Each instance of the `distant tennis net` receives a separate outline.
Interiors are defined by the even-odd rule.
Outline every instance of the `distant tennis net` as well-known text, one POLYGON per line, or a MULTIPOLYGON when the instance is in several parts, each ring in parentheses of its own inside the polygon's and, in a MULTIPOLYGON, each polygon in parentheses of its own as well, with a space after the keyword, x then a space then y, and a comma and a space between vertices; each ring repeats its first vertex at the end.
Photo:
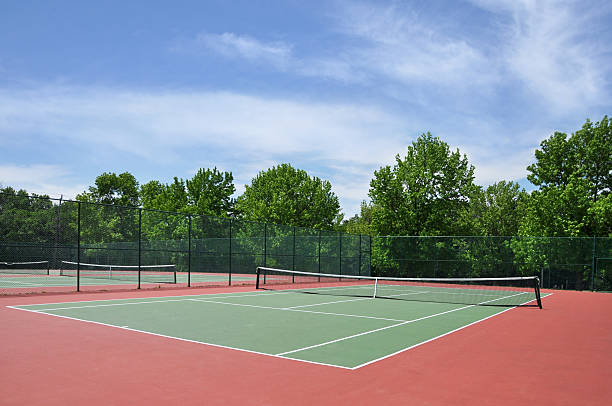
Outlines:
POLYGON ((542 308, 539 281, 538 277, 471 278, 402 278, 337 275, 284 270, 272 268, 257 267, 256 288, 270 290, 290 290, 304 293, 377 298, 430 302, 498 306, 521 306, 530 305, 542 308))
POLYGON ((25 275, 49 275, 49 261, 30 261, 28 262, 0 262, 0 273, 6 274, 25 275))
POLYGON ((64 276, 75 277, 79 271, 81 278, 107 279, 138 282, 140 273, 140 281, 151 283, 177 283, 177 276, 176 267, 174 264, 160 265, 141 265, 140 267, 136 265, 122 265, 102 264, 80 263, 68 261, 61 261, 60 275, 64 276))

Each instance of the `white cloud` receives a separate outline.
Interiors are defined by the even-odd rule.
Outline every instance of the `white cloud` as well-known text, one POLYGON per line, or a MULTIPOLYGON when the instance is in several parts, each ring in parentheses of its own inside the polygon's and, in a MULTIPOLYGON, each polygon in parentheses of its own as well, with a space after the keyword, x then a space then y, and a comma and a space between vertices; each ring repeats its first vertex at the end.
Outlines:
MULTIPOLYGON (((322 167, 321 172, 326 173, 327 162, 334 162, 341 166, 375 166, 405 147, 401 137, 405 132, 402 120, 375 107, 357 104, 325 103, 268 98, 225 92, 139 92, 94 88, 45 87, 37 89, 0 91, 0 137, 18 136, 38 142, 59 142, 71 148, 78 146, 111 156, 121 154, 157 164, 174 164, 187 154, 194 155, 194 151, 202 151, 205 165, 228 168, 234 172, 238 192, 260 171, 285 161, 299 167, 322 167)), ((67 174, 56 169, 37 167, 41 173, 47 173, 45 182, 34 184, 27 189, 48 191, 42 185, 67 174)), ((18 180, 14 172, 5 182, 14 186, 18 180)), ((20 168, 21 179, 36 178, 20 168)), ((67 148, 57 154, 71 154, 71 149, 67 148)))
POLYGON ((347 3, 343 8, 338 20, 339 29, 347 36, 360 39, 360 46, 348 51, 352 54, 352 62, 356 63, 362 70, 370 71, 407 85, 422 82, 437 85, 472 86, 490 82, 496 79, 495 71, 491 69, 491 63, 481 51, 470 44, 465 38, 448 36, 435 29, 435 23, 423 20, 421 16, 407 8, 401 8, 396 4, 389 6, 382 6, 365 3, 347 3))
POLYGON ((248 36, 225 32, 221 34, 202 33, 198 35, 195 41, 197 45, 217 52, 227 57, 238 57, 247 59, 253 61, 261 61, 282 67, 286 65, 291 56, 291 46, 281 42, 264 42, 248 36))
POLYGON ((52 197, 59 197, 61 195, 70 200, 87 188, 83 185, 71 183, 70 177, 71 173, 69 169, 63 166, 46 164, 23 165, 3 164, 0 167, 0 185, 6 186, 10 186, 16 189, 24 189, 31 193, 35 193, 40 195, 46 194, 52 197))
MULTIPOLYGON (((36 89, 0 91, 0 137, 18 137, 35 142, 58 142, 67 147, 56 151, 56 158, 75 166, 33 165, 10 164, 2 166, 0 180, 7 185, 25 187, 32 192, 71 195, 81 192, 92 179, 80 179, 74 184, 81 166, 86 165, 93 172, 97 171, 91 158, 103 153, 108 157, 121 155, 123 160, 112 163, 115 167, 127 170, 125 157, 157 167, 172 168, 188 159, 185 175, 195 168, 215 166, 233 172, 237 193, 241 193, 258 171, 286 162, 331 182, 348 216, 357 212, 361 201, 367 198, 369 183, 375 170, 393 162, 396 154, 404 154, 409 143, 427 128, 417 112, 411 115, 387 112, 372 106, 355 103, 327 103, 264 97, 227 92, 137 91, 117 90, 106 88, 45 87, 36 89), (91 156, 73 154, 75 145, 97 153, 91 156)), ((512 180, 524 177, 529 154, 540 140, 532 135, 518 138, 503 130, 503 126, 484 118, 450 134, 433 133, 452 145, 459 145, 477 168, 477 181, 487 183, 503 179, 512 180), (485 134, 475 139, 471 134, 485 134), (487 134, 495 134, 488 142, 487 134)), ((181 176, 181 173, 171 172, 168 176, 181 176)))
POLYGON ((502 53, 507 72, 522 82, 527 90, 534 96, 533 104, 548 105, 548 111, 564 114, 570 111, 588 111, 589 106, 601 105, 601 100, 609 100, 611 96, 608 90, 611 83, 609 78, 612 73, 609 57, 611 49, 609 42, 597 35, 598 21, 609 17, 612 10, 610 4, 594 2, 549 0, 535 1, 506 1, 472 0, 476 5, 506 18, 512 22, 505 25, 505 32, 502 53))

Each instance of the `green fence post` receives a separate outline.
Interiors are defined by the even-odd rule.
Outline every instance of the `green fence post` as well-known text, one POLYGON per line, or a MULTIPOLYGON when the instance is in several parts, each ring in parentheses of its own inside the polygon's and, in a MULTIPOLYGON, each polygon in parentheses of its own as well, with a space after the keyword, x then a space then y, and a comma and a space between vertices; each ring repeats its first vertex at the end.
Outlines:
POLYGON ((267 267, 267 223, 264 223, 264 267, 267 267))
MULTIPOLYGON (((321 230, 319 230, 318 235, 318 273, 321 273, 321 230)), ((320 280, 320 275, 318 278, 319 282, 320 280)))
POLYGON ((77 215, 77 282, 76 280, 77 288, 77 292, 80 291, 80 266, 81 236, 81 203, 79 200, 78 204, 77 215))
POLYGON ((230 217, 229 224, 229 257, 228 278, 228 285, 231 286, 232 266, 232 255, 233 257, 232 248, 232 234, 233 230, 232 229, 232 225, 233 223, 231 218, 230 217))
POLYGON ((141 251, 142 229, 141 224, 142 226, 142 209, 138 207, 138 285, 137 289, 141 289, 141 251))
POLYGON ((361 234, 359 234, 359 268, 357 268, 357 275, 361 276, 361 234))
POLYGON ((191 218, 192 217, 189 213, 188 218, 188 275, 187 286, 191 288, 191 261, 192 257, 191 242, 192 229, 191 218))
MULTIPOLYGON (((293 230, 293 243, 292 262, 292 270, 295 271, 295 267, 296 239, 296 228, 294 225, 293 230)), ((292 275, 292 283, 295 283, 295 275, 292 275)))
POLYGON ((340 232, 339 237, 339 275, 342 275, 342 235, 340 232))
POLYGON ((597 250, 596 249, 596 238, 597 237, 593 236, 593 243, 592 262, 591 283, 591 291, 595 291, 595 285, 596 265, 597 250))

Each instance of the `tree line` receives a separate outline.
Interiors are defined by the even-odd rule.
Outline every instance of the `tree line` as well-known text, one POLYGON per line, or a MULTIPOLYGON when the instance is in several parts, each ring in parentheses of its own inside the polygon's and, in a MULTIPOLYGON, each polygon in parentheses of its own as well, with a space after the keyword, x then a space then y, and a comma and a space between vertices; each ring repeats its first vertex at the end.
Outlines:
MULTIPOLYGON (((285 163, 259 172, 239 197, 233 198, 236 190, 232 172, 223 172, 215 168, 201 169, 190 179, 175 178, 169 184, 154 180, 141 185, 131 173, 103 173, 96 178, 94 184, 75 198, 79 201, 142 207, 148 209, 242 219, 294 226, 341 231, 356 234, 410 236, 442 236, 465 235, 488 236, 612 236, 612 130, 607 116, 597 123, 587 120, 581 129, 569 135, 558 131, 543 141, 535 152, 534 163, 528 166, 528 180, 537 188, 528 193, 515 182, 502 180, 486 187, 474 183, 474 167, 459 149, 452 150, 447 143, 429 133, 424 133, 408 146, 405 155, 396 155, 394 165, 384 166, 375 171, 370 183, 368 198, 361 203, 360 213, 344 220, 337 195, 333 192, 331 183, 285 163)), ((9 186, 0 189, 6 195, 28 194, 25 190, 17 191, 9 186)))

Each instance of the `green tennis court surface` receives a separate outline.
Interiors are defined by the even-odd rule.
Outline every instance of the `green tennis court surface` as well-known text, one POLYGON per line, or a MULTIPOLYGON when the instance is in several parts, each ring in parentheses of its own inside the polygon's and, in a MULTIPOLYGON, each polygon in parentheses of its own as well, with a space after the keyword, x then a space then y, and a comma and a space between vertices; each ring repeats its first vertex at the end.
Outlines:
MULTIPOLYGON (((14 308, 51 315, 104 324, 134 331, 268 355, 352 369, 361 367, 511 309, 512 307, 455 304, 306 294, 295 291, 258 291, 251 292, 80 302, 19 306, 14 308)), ((535 311, 530 308, 519 308, 512 311, 535 311)))
MULTIPOLYGON (((50 276, 42 275, 29 275, 25 276, 21 274, 0 274, 0 287, 5 288, 34 287, 69 286, 76 286, 76 277, 55 275, 50 276)), ((92 278, 84 277, 80 277, 80 284, 84 286, 125 285, 134 285, 137 281, 137 275, 135 275, 129 280, 125 280, 101 277, 92 278)), ((191 273, 191 283, 222 282, 228 283, 228 274, 217 274, 191 273)), ((232 275, 232 281, 254 281, 255 276, 247 275, 232 275)), ((177 273, 177 284, 187 284, 187 275, 183 273, 177 273)), ((163 282, 152 282, 143 277, 142 284, 160 284, 163 282)))

